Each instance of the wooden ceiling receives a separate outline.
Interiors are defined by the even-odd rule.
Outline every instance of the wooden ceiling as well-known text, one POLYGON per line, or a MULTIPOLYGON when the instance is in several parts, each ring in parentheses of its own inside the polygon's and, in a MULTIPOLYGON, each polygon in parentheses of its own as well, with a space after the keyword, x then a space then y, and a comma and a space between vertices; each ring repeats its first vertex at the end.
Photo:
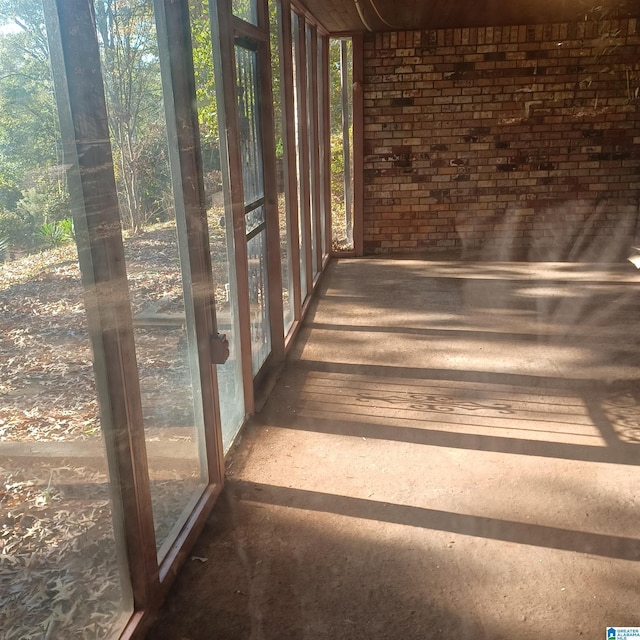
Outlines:
POLYGON ((331 33, 344 33, 368 31, 384 31, 492 26, 548 23, 581 20, 591 12, 606 12, 608 17, 616 18, 640 15, 640 2, 636 0, 300 0, 309 12, 331 33))

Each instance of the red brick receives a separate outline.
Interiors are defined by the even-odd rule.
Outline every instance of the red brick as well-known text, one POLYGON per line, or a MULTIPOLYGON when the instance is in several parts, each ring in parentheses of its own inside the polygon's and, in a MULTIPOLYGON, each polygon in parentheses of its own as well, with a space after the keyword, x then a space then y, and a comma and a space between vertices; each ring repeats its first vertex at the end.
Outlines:
MULTIPOLYGON (((365 38, 365 144, 366 154, 364 230, 366 251, 376 252, 428 246, 452 246, 465 241, 479 247, 501 235, 524 238, 555 237, 567 214, 565 203, 583 199, 581 216, 586 220, 594 211, 598 200, 635 203, 640 171, 640 118, 637 108, 627 105, 626 80, 605 70, 621 68, 625 61, 638 59, 640 40, 636 20, 619 22, 620 38, 605 56, 592 23, 525 26, 372 35, 365 38), (468 220, 472 210, 473 226, 463 228, 453 229, 454 221, 468 220), (409 158, 396 167, 394 154, 409 158), (412 104, 400 105, 398 99, 412 99, 412 104), (431 48, 422 58, 420 45, 431 48), (448 220, 446 228, 434 222, 448 220), (464 160, 459 167, 450 162, 464 160)), ((608 233, 614 223, 602 229, 590 225, 589 233, 608 233)), ((612 216, 619 215, 617 205, 611 205, 612 216)))

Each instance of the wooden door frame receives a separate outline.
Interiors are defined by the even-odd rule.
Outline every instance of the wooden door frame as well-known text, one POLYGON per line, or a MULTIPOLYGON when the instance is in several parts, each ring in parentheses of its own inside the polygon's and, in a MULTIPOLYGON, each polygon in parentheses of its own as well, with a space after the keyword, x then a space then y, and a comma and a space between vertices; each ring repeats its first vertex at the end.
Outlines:
POLYGON ((256 409, 256 396, 264 396, 262 389, 280 369, 284 361, 285 351, 279 233, 272 92, 269 21, 267 0, 258 0, 258 25, 250 24, 233 15, 231 0, 220 0, 211 3, 214 29, 220 36, 214 47, 214 55, 219 74, 217 83, 218 103, 222 108, 219 112, 219 128, 221 132, 221 155, 226 161, 233 224, 240 332, 242 378, 245 397, 245 415, 252 415, 256 409), (252 366, 251 323, 248 283, 249 278, 245 226, 245 207, 240 142, 240 124, 238 119, 235 56, 235 46, 238 39, 250 40, 254 45, 257 55, 258 96, 264 183, 265 211, 266 263, 271 351, 260 371, 254 376, 252 366))

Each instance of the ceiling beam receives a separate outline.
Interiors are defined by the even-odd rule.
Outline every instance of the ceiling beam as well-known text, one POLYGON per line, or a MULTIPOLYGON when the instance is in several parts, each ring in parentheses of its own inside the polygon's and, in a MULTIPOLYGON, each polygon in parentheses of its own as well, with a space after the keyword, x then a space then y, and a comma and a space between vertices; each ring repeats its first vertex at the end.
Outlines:
POLYGON ((424 29, 460 28, 567 22, 584 20, 586 16, 616 18, 640 17, 640 3, 636 0, 350 0, 300 0, 307 8, 330 32, 394 31, 424 29))

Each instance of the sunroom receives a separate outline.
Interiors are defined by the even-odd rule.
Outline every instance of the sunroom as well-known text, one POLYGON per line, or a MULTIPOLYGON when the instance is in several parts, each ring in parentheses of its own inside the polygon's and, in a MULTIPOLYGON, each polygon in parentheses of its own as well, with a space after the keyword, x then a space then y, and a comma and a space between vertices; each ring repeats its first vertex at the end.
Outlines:
POLYGON ((637 604, 637 496, 640 411, 636 292, 640 169, 640 12, 636 3, 527 0, 452 3, 378 0, 16 0, 0 2, 0 478, 0 635, 4 638, 331 638, 542 637, 560 629, 570 637, 596 637, 608 627, 640 627, 637 604), (265 567, 294 565, 293 575, 265 567), (236 535, 224 533, 238 513, 236 535))

